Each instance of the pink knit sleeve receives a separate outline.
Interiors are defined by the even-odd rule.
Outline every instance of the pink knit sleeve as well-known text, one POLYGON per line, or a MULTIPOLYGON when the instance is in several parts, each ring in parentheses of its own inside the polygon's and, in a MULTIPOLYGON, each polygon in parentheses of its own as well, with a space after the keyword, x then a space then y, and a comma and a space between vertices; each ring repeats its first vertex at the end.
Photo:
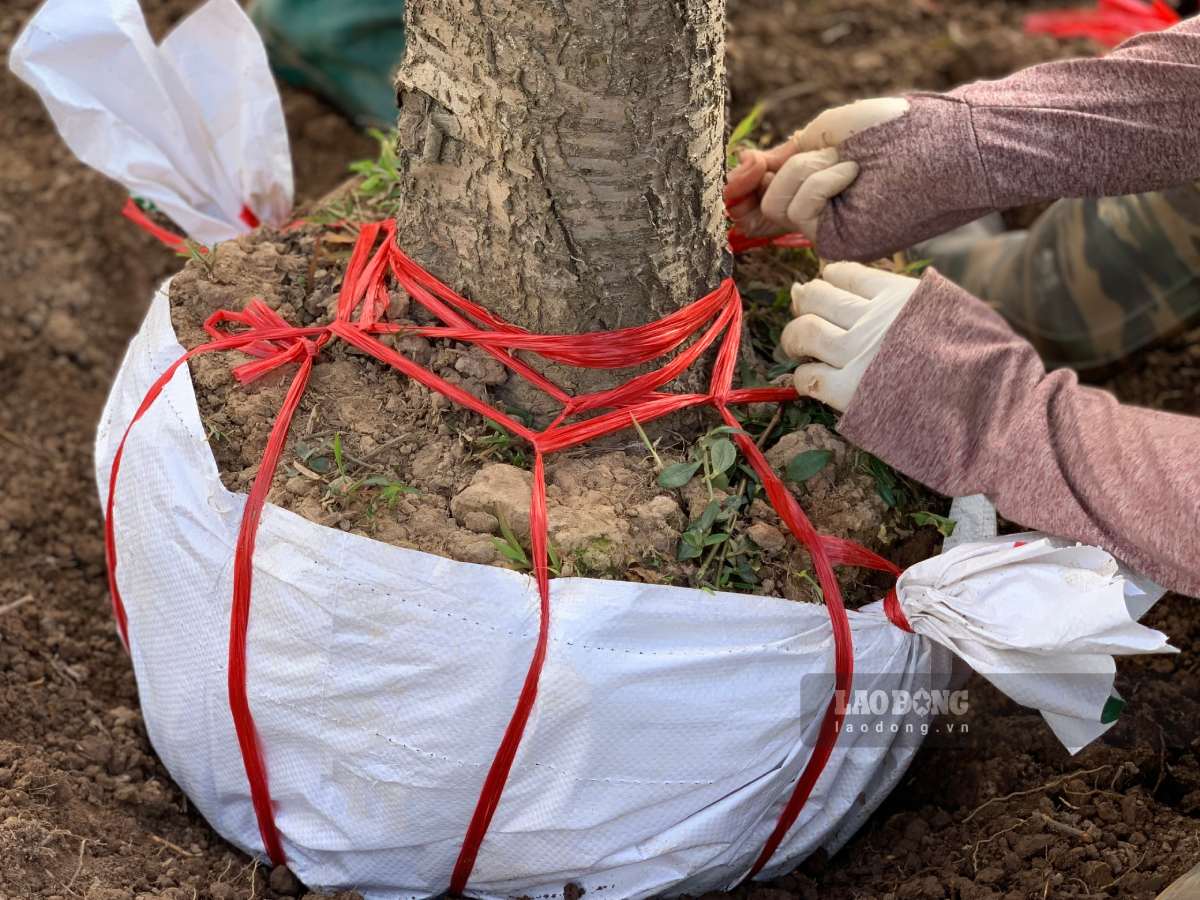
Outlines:
POLYGON ((949 495, 986 494, 1002 515, 1025 526, 1103 547, 1137 570, 1178 591, 1200 597, 1200 419, 1119 404, 1109 392, 1081 386, 1070 370, 1046 372, 1035 351, 986 305, 930 269, 890 330, 838 426, 842 435, 915 479, 949 495))
POLYGON ((1137 36, 1103 58, 1070 60, 1035 66, 998 81, 974 83, 946 94, 911 94, 911 110, 901 118, 858 134, 841 145, 842 157, 860 163, 859 179, 831 203, 818 226, 817 247, 826 258, 872 259, 906 247, 989 212, 1039 200, 1138 193, 1200 179, 1200 21, 1197 17, 1166 31, 1137 36))

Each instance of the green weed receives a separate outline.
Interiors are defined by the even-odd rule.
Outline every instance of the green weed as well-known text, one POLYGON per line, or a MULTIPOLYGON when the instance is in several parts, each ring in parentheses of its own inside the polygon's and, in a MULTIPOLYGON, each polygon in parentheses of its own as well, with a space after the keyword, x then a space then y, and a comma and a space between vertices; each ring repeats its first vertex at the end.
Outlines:
POLYGON ((751 139, 760 122, 766 105, 762 102, 758 102, 746 116, 734 126, 727 144, 727 168, 735 168, 738 163, 738 151, 746 146, 753 146, 751 139))
POLYGON ((945 537, 952 537, 957 524, 955 520, 927 511, 917 511, 909 514, 913 521, 919 526, 932 525, 945 537))
POLYGON ((205 245, 190 239, 186 239, 176 252, 180 256, 194 261, 203 268, 209 277, 213 277, 216 258, 216 248, 210 248, 205 245))
POLYGON ((702 474, 710 499, 715 496, 714 488, 723 490, 729 487, 729 471, 737 460, 737 449, 727 435, 746 432, 726 425, 711 430, 699 439, 690 452, 688 461, 667 466, 659 473, 658 482, 663 488, 681 488, 698 474, 702 474))
MULTIPOLYGON (((502 535, 492 537, 494 548, 520 572, 533 572, 533 566, 530 556, 521 543, 504 515, 497 513, 502 535)), ((552 542, 547 541, 547 567, 550 574, 556 578, 560 575, 562 567, 560 554, 552 542)))
POLYGON ((788 463, 785 474, 786 480, 796 483, 803 483, 813 477, 826 467, 833 457, 833 452, 825 449, 815 449, 799 453, 788 463))
POLYGON ((902 509, 913 504, 917 493, 915 486, 897 471, 872 454, 859 450, 857 463, 860 469, 870 475, 874 482, 876 491, 889 509, 902 509))
POLYGON ((907 262, 899 271, 899 274, 914 276, 918 275, 923 272, 926 268, 932 264, 932 259, 919 259, 907 262))
POLYGON ((339 475, 346 476, 346 471, 341 434, 337 433, 334 437, 332 443, 332 450, 337 471, 339 475))
POLYGON ((379 153, 375 160, 368 159, 352 162, 349 166, 350 171, 362 177, 362 181, 357 187, 357 192, 365 197, 390 199, 398 191, 401 174, 399 170, 399 158, 396 153, 397 139, 395 133, 389 134, 376 129, 369 129, 367 133, 379 143, 379 153))
POLYGON ((321 225, 350 221, 367 221, 394 213, 396 203, 400 200, 402 162, 396 151, 398 140, 396 134, 369 129, 368 134, 378 142, 378 153, 375 158, 353 161, 347 168, 359 178, 351 189, 323 208, 312 213, 307 217, 308 221, 321 225))
POLYGON ((530 461, 524 445, 505 430, 491 421, 486 421, 488 432, 482 436, 471 439, 473 446, 478 448, 477 455, 479 459, 499 461, 524 469, 530 468, 530 461))

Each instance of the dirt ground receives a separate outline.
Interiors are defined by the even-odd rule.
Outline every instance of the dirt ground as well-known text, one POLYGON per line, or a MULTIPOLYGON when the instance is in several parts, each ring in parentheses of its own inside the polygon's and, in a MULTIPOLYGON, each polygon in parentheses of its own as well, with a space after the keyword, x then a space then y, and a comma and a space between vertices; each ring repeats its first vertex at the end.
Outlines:
MULTIPOLYGON (((117 217, 123 193, 70 158, 33 95, 6 73, 0 79, 0 271, 8 339, 0 343, 0 784, 0 898, 119 900, 291 896, 300 890, 227 847, 191 809, 155 758, 142 728, 133 678, 111 623, 91 458, 93 429, 115 366, 158 280, 179 269, 179 261, 117 217)), ((1035 717, 972 682, 969 745, 924 750, 901 786, 848 847, 831 860, 813 859, 784 879, 735 892, 752 900, 802 898, 960 898, 1151 897, 1200 858, 1200 662, 1188 652, 1123 665, 1119 687, 1129 702, 1123 720, 1099 744, 1071 759, 1035 717)), ((1026 3, 855 0, 731 0, 731 66, 736 111, 763 97, 774 102, 766 122, 780 132, 833 102, 907 87, 944 88, 960 80, 1002 73, 1063 49, 1022 37, 1014 26, 1026 3)), ((286 101, 301 194, 315 198, 341 181, 346 161, 371 154, 374 146, 310 98, 289 93, 286 101)), ((1131 360, 1109 383, 1127 400, 1200 415, 1200 330, 1131 360)), ((1148 620, 1186 651, 1200 638, 1200 621, 1185 598, 1167 597, 1148 620)), ((11 0, 0 13, 0 41, 6 49, 36 2, 11 0)), ((144 4, 157 30, 192 6, 187 0, 149 0, 144 4)))

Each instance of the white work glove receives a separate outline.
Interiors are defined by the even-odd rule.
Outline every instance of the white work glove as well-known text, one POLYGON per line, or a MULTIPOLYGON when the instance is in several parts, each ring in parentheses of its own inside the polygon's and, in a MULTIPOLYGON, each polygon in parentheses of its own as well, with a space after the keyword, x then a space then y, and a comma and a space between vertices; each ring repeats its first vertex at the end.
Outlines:
POLYGON ((828 201, 846 189, 858 177, 858 163, 840 160, 838 146, 854 134, 900 117, 909 110, 909 101, 903 98, 874 98, 826 110, 782 144, 767 151, 749 150, 743 152, 738 165, 728 176, 724 196, 729 215, 740 232, 748 237, 764 237, 799 231, 811 239, 815 238, 820 217, 828 201))
POLYGON ((792 311, 796 318, 786 326, 781 337, 782 350, 793 360, 816 359, 797 366, 793 376, 796 390, 803 396, 812 397, 844 412, 856 392, 864 374, 876 356, 888 330, 920 283, 917 279, 850 262, 839 262, 826 265, 821 278, 792 288, 792 311))

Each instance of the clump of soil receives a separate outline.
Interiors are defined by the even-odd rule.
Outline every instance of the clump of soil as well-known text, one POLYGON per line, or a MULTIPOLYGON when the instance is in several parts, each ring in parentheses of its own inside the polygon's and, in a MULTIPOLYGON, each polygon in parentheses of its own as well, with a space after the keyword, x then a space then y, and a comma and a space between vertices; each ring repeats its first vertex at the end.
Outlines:
MULTIPOLYGON (((268 499, 319 524, 462 561, 529 569, 530 455, 523 443, 345 343, 333 342, 323 352, 300 407, 268 499)), ((711 485, 699 475, 678 490, 660 487, 655 460, 634 434, 622 440, 556 454, 546 460, 549 533, 556 573, 751 590, 807 600, 818 599, 807 556, 782 530, 776 514, 739 474, 711 485), (680 536, 715 502, 721 505, 722 532, 713 521, 706 532, 728 534, 729 547, 679 559, 680 536)), ((201 325, 217 309, 239 310, 257 296, 289 322, 304 326, 332 320, 351 237, 312 226, 283 234, 260 233, 220 246, 208 259, 192 259, 171 286, 172 319, 182 344, 191 348, 209 339, 201 325)), ((906 510, 889 509, 857 452, 819 422, 797 430, 760 433, 769 460, 781 472, 801 452, 825 450, 829 463, 795 490, 819 530, 859 541, 882 553, 917 531, 906 510)), ((245 356, 204 355, 190 364, 202 417, 226 487, 245 492, 257 473, 264 446, 292 374, 284 370, 244 387, 230 373, 245 356)), ((483 400, 506 408, 506 385, 518 378, 478 347, 402 334, 384 338, 399 351, 483 400)), ((393 324, 431 324, 429 314, 396 288, 385 316, 393 324)), ((660 434, 658 452, 665 465, 684 460, 702 435, 669 433, 660 434)), ((852 584, 853 602, 875 599, 871 580, 852 584)), ((945 501, 914 492, 916 506, 945 508, 945 501)), ((551 416, 515 410, 540 428, 551 416)))

